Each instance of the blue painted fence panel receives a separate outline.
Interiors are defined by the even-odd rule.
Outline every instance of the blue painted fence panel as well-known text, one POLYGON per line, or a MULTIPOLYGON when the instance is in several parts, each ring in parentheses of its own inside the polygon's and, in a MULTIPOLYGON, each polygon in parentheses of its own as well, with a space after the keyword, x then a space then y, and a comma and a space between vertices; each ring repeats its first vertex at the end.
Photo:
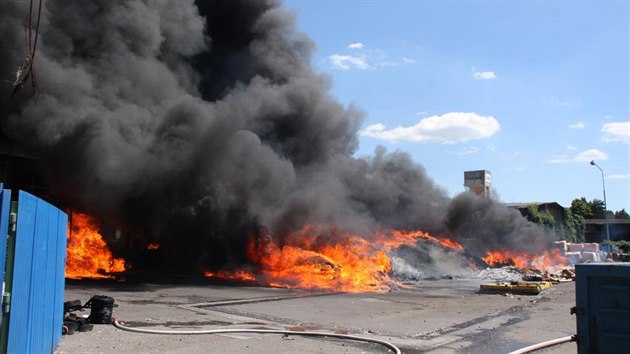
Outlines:
POLYGON ((28 329, 30 306, 30 297, 31 283, 30 279, 31 271, 34 231, 36 208, 37 203, 35 198, 24 198, 21 191, 19 193, 17 228, 13 277, 13 286, 11 296, 11 300, 9 324, 9 333, 7 347, 7 353, 16 353, 20 351, 27 353, 33 352, 27 347, 29 334, 28 329))
MULTIPOLYGON (((53 313, 53 324, 59 328, 63 322, 63 308, 65 285, 65 269, 66 257, 67 237, 68 215, 60 211, 59 211, 57 219, 56 230, 56 242, 55 253, 56 255, 53 261, 54 267, 50 267, 54 270, 53 282, 54 286, 54 300, 55 305, 53 313)), ((53 349, 57 347, 61 340, 61 329, 53 331, 52 344, 53 349)))
POLYGON ((5 270, 7 247, 6 249, 7 241, 8 229, 8 225, 10 210, 10 205, 11 191, 3 189, 3 185, 4 184, 0 183, 0 271, 1 279, 4 279, 4 274, 5 270))
POLYGON ((52 353, 60 341, 63 318, 63 297, 67 215, 48 203, 20 190, 18 201, 16 240, 12 298, 10 312, 7 353, 52 353))

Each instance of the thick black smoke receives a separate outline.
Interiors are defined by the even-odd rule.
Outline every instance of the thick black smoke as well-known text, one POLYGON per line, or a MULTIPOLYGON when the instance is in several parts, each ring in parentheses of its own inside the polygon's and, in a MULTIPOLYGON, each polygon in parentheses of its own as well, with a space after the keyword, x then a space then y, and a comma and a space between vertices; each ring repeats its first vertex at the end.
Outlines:
MULTIPOLYGON (((295 28, 295 15, 284 10, 280 1, 222 0, 195 1, 191 0, 99 1, 66 0, 45 2, 35 63, 39 92, 36 101, 29 85, 11 99, 12 84, 4 82, 0 94, 3 134, 42 160, 55 201, 114 222, 145 241, 159 241, 177 262, 219 264, 244 261, 243 247, 246 236, 263 228, 278 236, 308 224, 333 225, 341 230, 366 235, 377 228, 421 229, 462 240, 482 248, 496 244, 521 245, 523 240, 540 239, 541 231, 501 205, 464 194, 452 201, 406 153, 379 150, 369 159, 353 158, 363 113, 355 107, 343 107, 329 93, 330 79, 315 73, 310 64, 313 42, 295 28)), ((0 4, 0 76, 10 81, 25 58, 25 19, 29 1, 10 1, 0 4)))

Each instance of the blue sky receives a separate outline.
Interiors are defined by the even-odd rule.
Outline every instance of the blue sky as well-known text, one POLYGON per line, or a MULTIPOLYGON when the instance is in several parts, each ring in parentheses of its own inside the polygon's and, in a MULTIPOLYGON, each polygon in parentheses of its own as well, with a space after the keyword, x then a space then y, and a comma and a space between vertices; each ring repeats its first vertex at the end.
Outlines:
POLYGON ((463 191, 463 170, 487 169, 493 173, 493 188, 503 202, 540 202, 555 201, 568 208, 574 198, 603 199, 601 172, 589 163, 592 159, 604 170, 608 209, 630 211, 629 20, 629 1, 451 1, 285 0, 285 7, 295 12, 299 29, 308 35, 316 45, 313 61, 315 70, 332 78, 331 94, 345 105, 355 105, 365 112, 357 157, 372 155, 376 146, 383 145, 390 151, 401 150, 410 153, 414 160, 425 167, 429 176, 451 196, 463 191))

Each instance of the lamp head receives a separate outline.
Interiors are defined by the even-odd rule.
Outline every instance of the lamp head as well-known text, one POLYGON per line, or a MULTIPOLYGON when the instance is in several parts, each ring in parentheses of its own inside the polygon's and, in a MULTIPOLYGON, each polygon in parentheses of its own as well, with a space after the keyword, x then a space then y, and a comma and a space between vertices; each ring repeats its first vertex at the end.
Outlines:
POLYGON ((595 165, 595 164, 594 160, 591 160, 590 163, 590 165, 595 165))

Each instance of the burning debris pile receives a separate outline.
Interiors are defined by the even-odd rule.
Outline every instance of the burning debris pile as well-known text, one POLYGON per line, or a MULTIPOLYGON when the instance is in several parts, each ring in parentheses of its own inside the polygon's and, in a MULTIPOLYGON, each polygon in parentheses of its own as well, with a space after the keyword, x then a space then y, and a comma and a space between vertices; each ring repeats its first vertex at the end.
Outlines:
POLYGON ((108 273, 119 273, 125 271, 125 261, 120 258, 114 258, 111 253, 102 237, 96 220, 88 215, 79 213, 72 213, 69 224, 67 240, 67 244, 65 277, 70 279, 93 278, 110 278, 113 276, 108 273))
POLYGON ((326 289, 348 292, 375 291, 387 291, 393 286, 401 285, 392 277, 392 262, 390 256, 391 251, 403 245, 414 246, 418 241, 423 239, 457 251, 464 249, 460 244, 444 238, 440 239, 419 231, 411 232, 395 231, 385 232, 381 231, 371 235, 370 240, 359 236, 339 233, 335 230, 330 230, 309 226, 299 231, 299 235, 290 235, 290 243, 281 247, 275 243, 270 235, 250 239, 248 246, 248 256, 255 268, 251 271, 238 270, 234 272, 206 272, 205 276, 227 279, 247 281, 289 288, 326 289))
POLYGON ((497 277, 497 269, 503 277, 520 279, 529 276, 557 282, 568 270, 565 266, 567 259, 557 250, 545 251, 539 255, 520 253, 489 251, 486 257, 478 258, 467 253, 461 244, 446 238, 438 238, 420 231, 380 231, 370 236, 369 242, 365 237, 339 234, 336 230, 321 230, 311 227, 305 227, 298 237, 290 237, 292 244, 278 246, 270 235, 250 239, 248 250, 250 269, 240 269, 232 271, 206 271, 207 277, 289 288, 322 289, 347 292, 383 292, 402 285, 401 280, 435 279, 435 273, 444 276, 453 272, 468 276, 480 266, 498 268, 492 271, 488 268, 483 269, 473 275, 484 279, 497 277), (427 256, 417 265, 422 271, 409 264, 409 259, 427 256), (318 237, 324 231, 323 242, 318 237))
MULTIPOLYGON (((362 112, 354 107, 344 107, 329 94, 330 79, 315 72, 310 65, 313 42, 296 29, 294 15, 283 9, 280 1, 219 0, 111 1, 89 2, 70 0, 61 2, 45 2, 40 25, 37 63, 39 94, 36 103, 27 86, 11 99, 11 85, 2 86, 0 93, 2 132, 14 143, 40 159, 50 188, 49 199, 59 206, 82 211, 113 224, 134 237, 139 245, 158 244, 163 263, 177 270, 218 272, 232 269, 287 286, 306 286, 292 279, 279 280, 275 272, 292 272, 288 264, 320 269, 319 278, 357 279, 373 287, 390 281, 391 260, 385 257, 390 250, 415 269, 450 254, 446 252, 411 252, 425 234, 431 243, 447 241, 429 235, 446 235, 450 241, 440 247, 464 254, 466 260, 489 256, 488 251, 507 250, 521 254, 539 254, 550 247, 551 235, 500 204, 465 193, 450 199, 407 154, 378 148, 373 157, 354 158, 362 112), (362 262, 355 268, 333 254, 340 250, 362 262)), ((0 14, 0 73, 5 78, 23 61, 26 2, 6 2, 0 14)))

